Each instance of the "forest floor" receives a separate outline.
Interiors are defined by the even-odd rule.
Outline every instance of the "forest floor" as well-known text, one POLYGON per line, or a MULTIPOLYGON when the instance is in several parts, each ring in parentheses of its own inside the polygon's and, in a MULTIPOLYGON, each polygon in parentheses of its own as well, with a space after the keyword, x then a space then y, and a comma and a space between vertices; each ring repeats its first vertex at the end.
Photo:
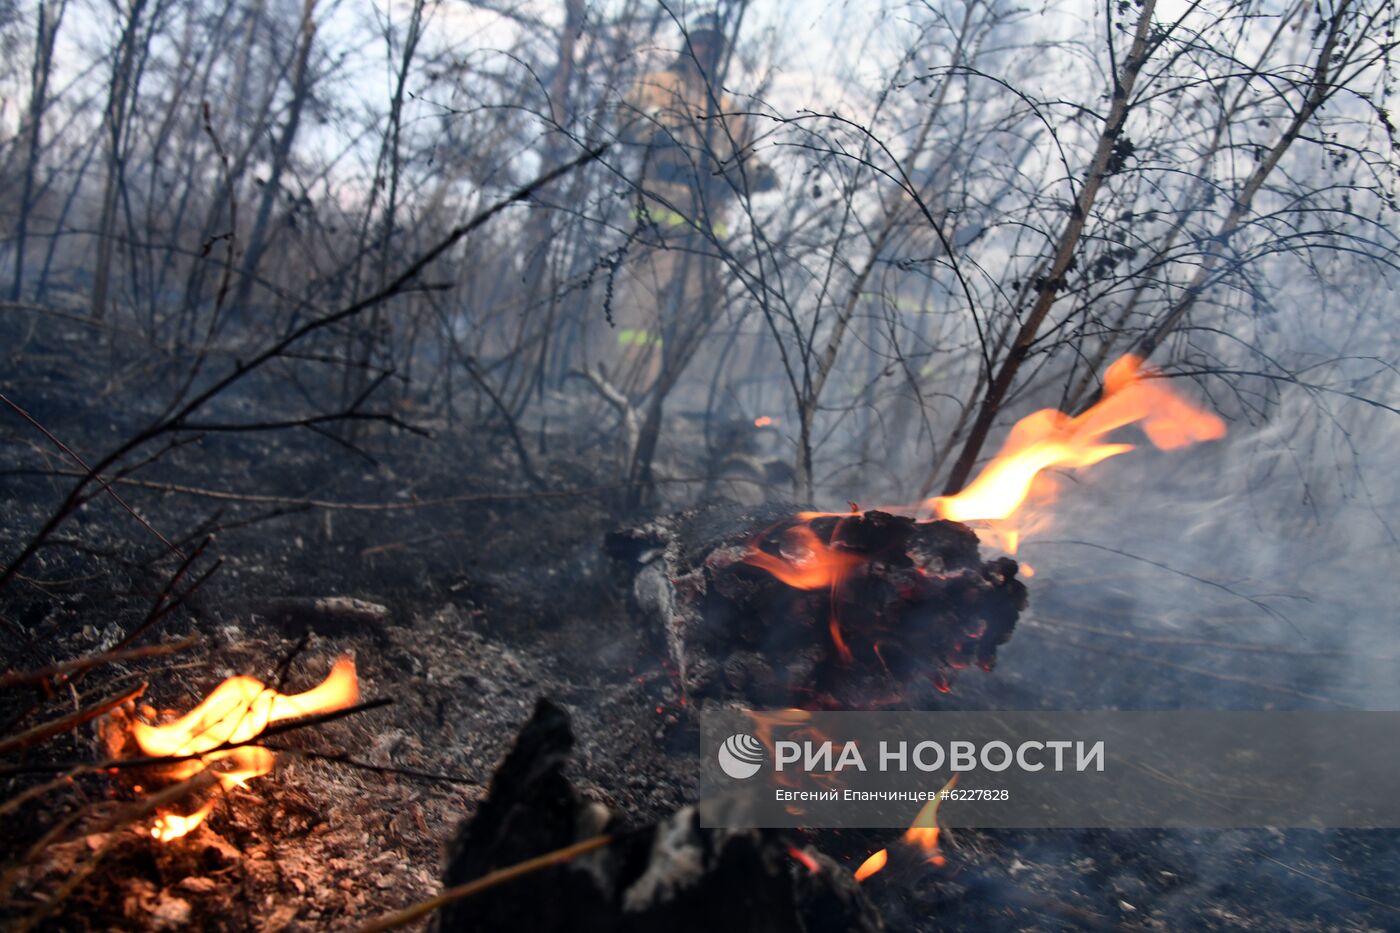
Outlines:
MULTIPOLYGON (((543 491, 527 487, 504 435, 436 423, 430 438, 370 425, 355 439, 368 458, 309 431, 212 433, 170 452, 117 489, 151 527, 188 550, 213 533, 202 567, 221 559, 218 570, 149 639, 193 635, 199 646, 179 655, 109 666, 33 709, 34 694, 0 694, 0 721, 22 729, 137 683, 150 683, 143 701, 162 709, 186 709, 227 676, 246 673, 270 681, 288 656, 287 693, 314 685, 342 652, 354 654, 364 699, 392 698, 390 706, 289 735, 275 771, 226 796, 204 825, 184 839, 161 845, 137 827, 34 844, 69 815, 133 795, 110 775, 86 775, 1 816, 6 861, 33 847, 2 911, 11 920, 48 907, 50 928, 285 930, 347 928, 436 893, 445 845, 485 793, 493 768, 540 695, 568 708, 580 741, 572 775, 585 792, 638 823, 656 818, 695 798, 697 734, 656 645, 629 615, 623 580, 602 551, 602 537, 622 523, 601 428, 578 427, 551 437, 543 491), (387 608, 384 618, 352 620, 285 611, 286 599, 353 597, 387 608), (61 882, 90 870, 81 884, 66 892, 61 882)), ((960 831, 947 837, 947 866, 884 872, 866 883, 892 930, 1039 930, 1091 928, 1313 930, 1383 930, 1400 926, 1400 834, 1389 832, 1163 831, 960 831)), ((76 514, 0 596, 0 616, 26 634, 5 636, 4 670, 29 669, 105 650, 144 618, 176 565, 154 534, 109 497, 99 497, 76 514)), ((0 390, 89 462, 153 417, 174 387, 179 360, 157 359, 138 341, 98 341, 84 323, 0 315, 0 390)), ((947 702, 950 708, 1091 708, 1124 704, 1118 684, 1133 681, 1134 660, 1089 654, 1061 643, 1036 620, 1060 598, 1053 585, 1036 582, 1027 614, 993 674, 965 676, 947 702)), ((32 426, 6 410, 0 417, 0 552, 12 559, 66 493, 74 465, 32 426)), ((98 760, 104 753, 95 729, 87 727, 2 762, 15 765, 98 760)), ((814 843, 855 864, 894 833, 814 836, 814 843)), ((255 419, 262 399, 240 394, 219 400, 221 417, 255 419)), ((7 799, 42 779, 24 774, 0 780, 0 796, 7 799)))

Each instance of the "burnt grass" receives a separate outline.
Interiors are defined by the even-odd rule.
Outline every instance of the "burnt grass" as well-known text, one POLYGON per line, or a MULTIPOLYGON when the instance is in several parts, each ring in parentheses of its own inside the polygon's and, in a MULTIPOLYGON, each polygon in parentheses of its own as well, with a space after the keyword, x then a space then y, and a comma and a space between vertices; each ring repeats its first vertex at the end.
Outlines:
MULTIPOLYGON (((640 824, 664 816, 696 795, 697 732, 657 643, 631 618, 624 579, 601 549, 606 534, 633 519, 621 513, 606 425, 561 418, 536 465, 546 485, 527 484, 502 425, 455 424, 424 402, 403 416, 432 430, 431 438, 378 424, 360 425, 349 447, 310 430, 203 433, 170 450, 117 487, 123 499, 186 553, 213 536, 176 592, 219 562, 218 569, 155 625, 142 644, 192 634, 200 643, 191 652, 104 667, 52 698, 17 689, 0 693, 6 735, 146 681, 145 703, 184 710, 227 675, 246 672, 272 683, 284 661, 288 693, 318 682, 338 653, 354 653, 365 698, 392 698, 392 705, 279 739, 287 750, 272 773, 227 796, 202 828, 176 844, 157 845, 139 827, 44 836, 74 814, 101 814, 139 796, 122 777, 86 774, 3 815, 3 855, 12 885, 0 910, 8 923, 50 904, 46 929, 290 929, 348 928, 437 892, 445 844, 481 799, 494 768, 541 695, 569 709, 579 741, 570 776, 584 793, 640 824), (286 611, 286 600, 351 596, 386 608, 378 619, 286 611), (62 883, 97 865, 71 892, 62 883)), ((890 929, 1054 930, 1086 928, 1316 930, 1394 929, 1399 925, 1400 850, 1395 832, 1173 832, 971 831, 948 834, 946 867, 892 864, 865 884, 890 929)), ((109 497, 99 496, 73 515, 0 596, 6 671, 33 668, 105 650, 143 622, 179 563, 152 533, 109 497)), ((101 335, 79 322, 0 315, 0 390, 89 462, 148 422, 175 390, 187 360, 154 354, 140 339, 101 335)), ((996 672, 966 676, 943 702, 950 708, 1150 708, 1154 696, 1123 697, 1093 666, 1114 664, 1114 684, 1132 680, 1124 659, 1087 658, 1023 627, 1005 647, 996 672)), ((74 465, 33 427, 5 408, 0 415, 0 555, 12 560, 70 489, 74 465)), ((299 399, 296 368, 289 365, 218 400, 209 421, 275 420, 299 399)), ((90 725, 0 760, 6 768, 92 761, 105 753, 90 725)), ((809 840, 850 868, 897 833, 815 832, 809 840)), ((2 778, 4 800, 51 777, 37 771, 2 778)), ((1043 591, 1031 585, 1031 620, 1043 591)))

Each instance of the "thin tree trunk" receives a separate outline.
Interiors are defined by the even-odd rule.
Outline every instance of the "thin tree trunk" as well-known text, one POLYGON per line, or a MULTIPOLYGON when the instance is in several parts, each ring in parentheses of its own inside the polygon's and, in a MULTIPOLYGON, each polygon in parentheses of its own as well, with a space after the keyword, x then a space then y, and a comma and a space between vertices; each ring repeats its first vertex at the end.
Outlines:
MULTIPOLYGON (((225 116, 222 125, 234 130, 246 126, 256 128, 242 144, 228 169, 224 173, 220 187, 213 197, 197 242, 201 244, 212 242, 221 221, 227 217, 228 228, 222 232, 229 240, 226 263, 233 260, 238 234, 232 209, 237 202, 243 179, 258 150, 262 128, 268 126, 281 77, 272 78, 264 85, 256 115, 246 118, 239 118, 245 107, 244 98, 248 85, 246 72, 251 69, 256 36, 261 31, 264 3, 260 0, 250 10, 248 17, 248 37, 239 60, 237 85, 242 89, 231 116, 225 116)), ((203 295, 203 286, 208 263, 197 261, 192 264, 186 277, 184 304, 187 318, 192 324, 203 295)), ((186 336, 192 343, 194 330, 190 328, 186 336)), ((286 69, 274 68, 279 74, 286 69)))
POLYGON ((857 307, 865 285, 894 229, 898 210, 889 213, 873 244, 866 263, 856 277, 847 293, 846 300, 840 310, 808 390, 799 401, 799 448, 794 483, 796 493, 811 502, 814 491, 812 483, 813 455, 811 440, 814 422, 821 394, 835 362, 846 331, 857 307))
POLYGON ((1156 0, 1145 0, 1141 8, 1131 47, 1120 74, 1115 76, 1112 102, 1083 186, 1074 204, 1073 211, 1059 238, 1047 275, 1002 364, 989 384, 968 437, 952 469, 944 490, 945 495, 955 494, 966 484, 1001 406, 1057 296, 1074 255, 1087 220, 1104 180, 1108 165, 1128 114, 1131 93, 1151 48, 1149 40, 1156 0))
POLYGON ((95 269, 90 311, 94 318, 101 320, 107 309, 114 244, 113 239, 121 174, 123 170, 123 141, 128 103, 131 92, 131 75, 146 0, 131 0, 112 76, 105 124, 109 147, 97 235, 95 269))
POLYGON ((63 204, 53 225, 53 234, 49 238, 35 293, 35 300, 41 304, 46 301, 54 262, 56 258, 59 244, 68 225, 68 220, 80 193, 90 165, 101 145, 100 137, 95 137, 87 142, 85 151, 74 175, 74 179, 64 199, 63 204))
MULTIPOLYGON (((556 276, 549 275, 550 248, 555 236, 552 214, 546 211, 537 211, 531 214, 526 240, 531 258, 525 271, 524 279, 527 289, 524 308, 533 307, 543 291, 548 288, 550 294, 535 363, 533 379, 528 379, 522 389, 522 405, 531 386, 542 395, 545 387, 545 374, 559 297, 557 293, 556 276)), ((560 35, 555 72, 549 86, 550 119, 554 126, 567 127, 570 119, 570 93, 575 66, 577 38, 583 27, 586 10, 583 0, 564 0, 565 19, 560 35)), ((561 147, 556 136, 551 133, 544 138, 544 164, 551 164, 559 158, 561 147)))
MULTIPOLYGON (((1210 142, 1200 156, 1191 194, 1186 197, 1167 233, 1162 237, 1144 268, 1150 270, 1160 267, 1171 253, 1189 220, 1201 206, 1199 202, 1211 189, 1208 172, 1211 161, 1219 154, 1221 146, 1239 113, 1250 87, 1249 81, 1245 79, 1229 105, 1223 108, 1210 142)), ((1100 396, 1094 383, 1102 367, 1117 346, 1134 311, 1154 280, 1145 275, 1135 286, 1097 347, 1082 364, 1083 372, 1062 399, 1062 410, 1079 414, 1097 402, 1100 396)), ((1268 54, 1306 5, 1300 3, 1279 19, 1267 43, 1257 56, 1257 68, 1261 69, 1268 54)))
MULTIPOLYGON (((425 0, 414 0, 390 105, 389 120, 380 154, 381 172, 387 171, 389 177, 378 247, 379 269, 377 287, 382 288, 389 278, 392 246, 394 239, 401 170, 401 154, 402 114, 408 79, 421 37, 425 0)), ((371 313, 367 327, 362 333, 358 367, 347 370, 344 385, 345 400, 357 397, 364 391, 372 377, 371 365, 383 325, 382 309, 376 308, 371 313)), ((360 425, 354 421, 346 425, 347 436, 352 439, 358 436, 360 425)), ((386 27, 386 40, 392 53, 392 27, 386 27)), ((366 224, 372 214, 372 205, 366 213, 366 224)), ((358 282, 358 267, 355 276, 358 282)))
POLYGON ((32 77, 32 86, 26 128, 27 150, 15 238, 15 262, 11 293, 11 301, 19 301, 22 293, 25 255, 30 215, 34 193, 34 185, 41 148, 42 118, 47 105, 47 98, 56 38, 67 4, 66 0, 60 0, 55 4, 41 0, 38 6, 38 21, 32 77))
POLYGON ((269 175, 264 187, 240 272, 240 278, 234 301, 234 308, 246 311, 260 262, 269 242, 268 228, 280 194, 282 181, 298 131, 301 117, 310 91, 309 75, 311 51, 316 30, 314 16, 316 0, 304 0, 299 34, 300 38, 293 74, 292 97, 286 124, 274 147, 269 175))
MULTIPOLYGON (((795 492, 807 501, 814 501, 812 436, 815 418, 823 390, 837 359, 842 342, 868 280, 875 268, 883 251, 895 232, 904 213, 905 194, 902 190, 883 202, 882 221, 865 264, 851 285, 805 393, 797 401, 799 421, 799 447, 794 479, 795 492)), ((911 170, 922 153, 929 136, 943 109, 954 71, 962 65, 975 2, 966 3, 949 71, 944 76, 910 151, 911 170)))
POLYGON ((1255 168, 1209 243, 1206 253, 1182 296, 1157 323, 1135 343, 1132 351, 1145 358, 1151 356, 1161 343, 1182 321, 1209 284, 1211 276, 1224 257, 1225 249, 1251 208, 1252 202, 1285 153, 1300 136, 1304 128, 1327 98, 1332 88, 1329 82, 1333 57, 1342 30, 1343 18, 1350 3, 1346 0, 1339 5, 1329 24, 1327 37, 1319 53, 1310 83, 1309 92, 1286 130, 1255 168))

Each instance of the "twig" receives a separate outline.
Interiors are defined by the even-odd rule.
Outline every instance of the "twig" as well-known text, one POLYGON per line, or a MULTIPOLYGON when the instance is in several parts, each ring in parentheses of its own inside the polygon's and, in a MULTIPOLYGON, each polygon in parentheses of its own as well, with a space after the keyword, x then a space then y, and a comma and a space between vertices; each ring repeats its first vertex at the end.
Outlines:
MULTIPOLYGON (((325 510, 380 512, 378 511, 408 511, 425 508, 435 508, 450 505, 546 498, 575 498, 624 488, 627 484, 619 483, 572 489, 557 489, 471 494, 398 502, 364 503, 256 494, 248 494, 129 478, 115 480, 118 484, 164 492, 227 501, 315 508, 325 510)), ((48 471, 55 475, 82 475, 65 471, 48 471)), ((672 482, 704 482, 700 478, 671 481, 672 482)))
MULTIPOLYGON (((465 494, 455 496, 394 502, 350 502, 249 493, 241 493, 124 477, 113 480, 115 484, 163 492, 224 501, 286 506, 299 509, 312 508, 328 511, 408 511, 453 505, 540 499, 578 498, 629 488, 629 483, 612 483, 578 488, 465 494)), ((709 481, 704 477, 656 477, 657 484, 703 484, 709 481)), ((44 475, 79 476, 83 474, 67 471, 43 471, 44 475)), ((729 482, 742 483, 748 480, 737 478, 729 482)), ((1 475, 16 475, 13 471, 1 475)))
MULTIPOLYGON (((1088 541, 1072 539, 1051 540, 1047 539, 1035 542, 1039 545, 1077 545, 1110 553, 1143 563, 1198 583, 1215 588, 1249 604, 1275 619, 1286 623, 1298 631, 1297 626, 1287 615, 1265 603, 1260 599, 1239 591, 1224 583, 1184 571, 1150 558, 1107 546, 1088 541)), ((1306 596, 1294 596, 1293 598, 1310 601, 1306 596)))
POLYGON ((371 546, 363 549, 359 554, 363 558, 419 545, 457 539, 472 536, 477 532, 461 531, 452 531, 416 537, 411 539, 371 546))
MULTIPOLYGON (((53 434, 26 410, 0 392, 0 400, 49 440, 56 447, 85 470, 89 478, 101 478, 77 453, 53 434)), ((109 483, 104 483, 103 488, 118 504, 169 549, 183 557, 183 553, 147 520, 120 497, 109 483)))
MULTIPOLYGON (((385 697, 363 702, 343 709, 285 721, 271 725, 260 733, 259 738, 324 724, 392 704, 396 701, 391 697, 385 697)), ((237 743, 238 745, 247 744, 256 744, 256 738, 248 743, 237 743)))
POLYGON ((119 758, 96 762, 61 762, 28 764, 0 767, 0 776, 26 773, 56 773, 76 768, 89 767, 99 770, 121 769, 173 763, 204 758, 217 752, 252 745, 260 745, 266 737, 326 723, 392 704, 395 699, 387 697, 369 701, 339 710, 285 721, 269 726, 258 735, 244 741, 230 742, 196 753, 181 755, 119 758))
POLYGON ((275 688, 278 692, 282 692, 289 674, 291 664, 307 647, 310 642, 310 630, 305 630, 295 645, 286 653, 277 666, 274 678, 275 688))
POLYGON ((1088 652, 1136 661, 1172 669, 1214 680, 1241 685, 1265 691, 1344 709, 1358 709, 1355 705, 1327 696, 1309 693, 1249 677, 1222 673, 1204 668, 1172 661, 1156 656, 1127 651, 1119 651, 1086 644, 1067 638, 1058 638, 1055 643, 1088 652))
POLYGON ((477 368, 473 359, 469 356, 463 359, 464 369, 477 385, 488 397, 504 421, 516 452, 522 471, 529 482, 538 489, 543 489, 547 486, 533 468, 531 459, 520 435, 514 417, 497 392, 492 389, 485 377, 477 368))
POLYGON ((57 788, 70 786, 74 778, 93 769, 85 767, 71 770, 52 780, 32 786, 0 804, 0 816, 4 816, 18 809, 30 800, 40 797, 57 788))
POLYGON ((459 785, 479 787, 483 785, 480 781, 465 776, 423 771, 384 765, 378 765, 351 757, 345 753, 321 753, 275 744, 267 744, 263 746, 275 752, 291 754, 298 757, 317 760, 381 774, 408 777, 422 780, 459 785))
POLYGON ((1393 903, 1387 902, 1344 886, 1323 876, 1309 872, 1286 863, 1266 853, 1248 846, 1243 846, 1244 850, 1271 862, 1288 871, 1317 883, 1331 887, 1349 896, 1363 900, 1393 913, 1400 913, 1400 907, 1393 903))
POLYGON ((194 563, 202 555, 213 540, 212 536, 207 536, 188 556, 184 556, 181 563, 167 581, 145 618, 114 646, 118 650, 126 648, 138 639, 170 612, 179 606, 218 570, 223 561, 217 561, 203 573, 182 593, 172 599, 175 588, 194 563))
POLYGON ((144 797, 93 827, 89 832, 109 832, 143 819, 156 810, 174 804, 190 795, 200 793, 215 786, 219 777, 219 772, 213 769, 205 769, 185 780, 144 797))
MULTIPOLYGON (((13 752, 69 731, 108 712, 126 702, 142 695, 147 688, 147 684, 143 683, 137 687, 116 695, 71 714, 36 726, 22 733, 0 741, 0 756, 13 752)), ((67 765, 53 770, 67 770, 73 765, 67 765)))
POLYGON ((1311 659, 1328 658, 1344 660, 1365 657, 1373 661, 1400 662, 1400 654, 1377 654, 1343 650, 1312 648, 1295 648, 1282 645, 1202 638, 1183 637, 1143 634, 1127 630, 1114 630, 1078 624, 1046 616, 1042 613, 1039 619, 1026 620, 1023 624, 1031 628, 1038 628, 1053 633, 1060 629, 1113 639, 1157 646, 1188 648, 1203 648, 1233 652, 1270 654, 1311 659))
POLYGON ((584 379, 618 414, 622 428, 622 463, 630 463, 639 441, 641 427, 637 411, 625 394, 607 379, 605 371, 600 367, 571 371, 570 375, 584 379))
POLYGON ((600 835, 489 873, 468 883, 451 888, 434 897, 383 917, 361 928, 359 933, 379 933, 401 927, 420 919, 445 906, 539 870, 566 862, 577 856, 610 844, 616 837, 609 835, 600 835))
POLYGON ((114 650, 29 671, 10 672, 0 677, 0 689, 4 689, 41 683, 63 675, 109 664, 179 653, 197 645, 200 641, 194 635, 176 641, 122 650, 114 650))

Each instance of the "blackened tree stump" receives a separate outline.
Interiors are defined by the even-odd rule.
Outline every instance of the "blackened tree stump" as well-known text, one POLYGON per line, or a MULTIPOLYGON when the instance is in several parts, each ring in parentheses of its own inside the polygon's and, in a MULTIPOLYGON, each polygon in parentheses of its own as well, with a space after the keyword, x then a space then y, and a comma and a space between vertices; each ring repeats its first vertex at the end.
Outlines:
POLYGON ((1008 640, 1027 598, 1015 561, 1004 556, 983 561, 976 534, 963 523, 919 520, 878 511, 800 517, 797 508, 713 506, 669 516, 609 536, 608 548, 630 577, 632 605, 638 617, 665 645, 686 696, 773 706, 873 708, 914 704, 929 690, 947 692, 960 670, 972 665, 991 671, 999 646, 1008 640), (801 588, 775 576, 774 569, 800 581, 801 588), (835 565, 827 580, 820 571, 822 560, 835 565))

